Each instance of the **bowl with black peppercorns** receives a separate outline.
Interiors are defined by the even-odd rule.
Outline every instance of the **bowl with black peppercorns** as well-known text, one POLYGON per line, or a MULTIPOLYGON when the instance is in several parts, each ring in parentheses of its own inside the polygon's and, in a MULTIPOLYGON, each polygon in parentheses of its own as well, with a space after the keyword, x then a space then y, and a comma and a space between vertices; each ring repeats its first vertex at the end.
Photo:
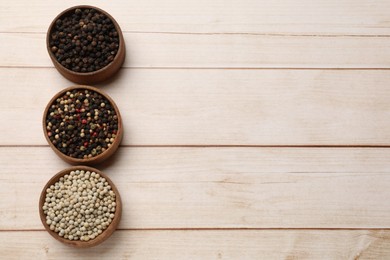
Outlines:
POLYGON ((110 236, 116 230, 121 218, 122 206, 120 196, 118 191, 114 184, 105 174, 98 170, 87 166, 75 166, 61 171, 51 178, 44 187, 41 193, 39 203, 39 212, 41 221, 45 228, 54 238, 63 243, 70 246, 82 248, 91 247, 100 244, 110 236))
POLYGON ((43 117, 43 126, 44 134, 50 146, 58 156, 67 162, 73 164, 82 164, 91 165, 103 162, 113 154, 117 149, 122 139, 123 133, 122 120, 118 108, 114 102, 109 96, 98 89, 93 87, 81 85, 77 85, 65 89, 57 93, 50 101, 45 109, 43 117))
POLYGON ((81 84, 93 84, 107 80, 111 77, 119 70, 123 63, 125 58, 125 45, 122 32, 118 24, 110 14, 96 7, 84 5, 72 7, 63 11, 54 19, 49 27, 47 34, 47 49, 51 59, 58 71, 66 78, 74 82, 81 84))

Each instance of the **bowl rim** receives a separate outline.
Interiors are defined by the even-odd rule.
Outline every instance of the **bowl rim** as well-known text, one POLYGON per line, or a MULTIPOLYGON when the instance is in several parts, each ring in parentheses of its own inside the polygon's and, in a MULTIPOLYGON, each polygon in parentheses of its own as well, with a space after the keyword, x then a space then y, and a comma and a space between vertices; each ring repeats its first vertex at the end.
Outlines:
POLYGON ((50 179, 45 185, 41 192, 39 202, 39 213, 41 221, 46 231, 57 240, 69 246, 75 247, 84 248, 95 246, 101 243, 110 237, 116 229, 120 221, 122 212, 122 204, 120 195, 118 189, 109 177, 101 171, 97 169, 87 166, 79 165, 64 169, 59 172, 50 178, 50 179), (75 170, 81 170, 94 172, 98 173, 102 177, 104 177, 111 187, 117 197, 115 198, 116 206, 115 215, 108 227, 100 234, 96 238, 92 240, 87 241, 73 240, 66 239, 58 235, 59 234, 52 230, 51 231, 49 226, 46 222, 46 216, 43 211, 43 207, 46 196, 46 190, 63 176, 75 170))
POLYGON ((122 31, 119 25, 113 17, 107 12, 97 7, 89 5, 79 5, 71 7, 64 10, 57 15, 52 21, 47 31, 46 38, 46 42, 47 50, 51 59, 55 64, 55 65, 60 67, 70 74, 77 77, 89 76, 93 76, 97 74, 103 73, 104 71, 108 70, 113 67, 116 62, 120 62, 121 53, 125 51, 124 46, 124 40, 122 31), (102 68, 98 70, 90 72, 76 72, 69 69, 65 67, 60 63, 52 52, 50 48, 50 37, 56 21, 68 13, 76 9, 85 9, 87 8, 94 9, 102 13, 108 17, 113 23, 118 33, 119 42, 118 51, 115 56, 113 60, 108 64, 102 68))
POLYGON ((101 90, 95 87, 84 85, 75 85, 64 89, 56 93, 47 104, 43 114, 42 124, 45 137, 49 145, 58 156, 68 162, 75 164, 85 164, 97 162, 99 163, 110 157, 115 151, 118 147, 122 139, 123 133, 123 127, 122 118, 120 114, 119 110, 116 104, 110 96, 101 90), (109 101, 111 105, 114 109, 116 113, 118 121, 118 128, 114 142, 111 146, 102 153, 96 156, 90 158, 82 159, 72 157, 67 155, 63 153, 59 150, 55 146, 51 141, 48 135, 47 131, 46 120, 49 109, 56 99, 64 95, 68 91, 76 90, 81 89, 87 90, 94 91, 101 95, 109 101))

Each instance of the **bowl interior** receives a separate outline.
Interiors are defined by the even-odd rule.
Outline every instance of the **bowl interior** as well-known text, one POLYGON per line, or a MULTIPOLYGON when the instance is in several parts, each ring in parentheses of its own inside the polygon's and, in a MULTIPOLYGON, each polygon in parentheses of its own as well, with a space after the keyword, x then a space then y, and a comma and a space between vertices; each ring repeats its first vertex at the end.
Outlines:
POLYGON ((62 90, 55 95, 50 101, 46 107, 44 112, 43 119, 43 129, 46 140, 57 155, 64 160, 72 164, 86 164, 88 165, 100 163, 105 160, 109 158, 117 149, 122 139, 123 133, 122 119, 118 108, 112 98, 100 90, 96 88, 90 86, 80 85, 76 85, 62 90), (46 120, 48 112, 51 106, 56 100, 67 92, 73 90, 88 90, 96 92, 108 100, 111 105, 115 111, 118 119, 118 127, 115 139, 111 146, 101 153, 93 157, 84 159, 76 158, 67 155, 63 153, 53 144, 48 135, 46 127, 46 120))
POLYGON ((54 238, 63 243, 70 246, 83 248, 87 247, 91 247, 100 244, 110 236, 111 236, 117 227, 119 223, 121 218, 122 206, 119 192, 113 182, 103 173, 97 169, 85 166, 75 166, 63 170, 58 173, 51 178, 44 187, 41 193, 39 203, 39 212, 41 221, 45 228, 54 238), (44 204, 46 196, 46 190, 52 185, 57 182, 60 178, 74 170, 81 170, 94 172, 99 174, 106 179, 109 184, 114 192, 116 196, 116 208, 115 215, 112 221, 108 227, 99 235, 95 239, 87 241, 79 241, 66 239, 60 236, 55 232, 51 230, 49 226, 46 222, 46 216, 42 208, 44 204))

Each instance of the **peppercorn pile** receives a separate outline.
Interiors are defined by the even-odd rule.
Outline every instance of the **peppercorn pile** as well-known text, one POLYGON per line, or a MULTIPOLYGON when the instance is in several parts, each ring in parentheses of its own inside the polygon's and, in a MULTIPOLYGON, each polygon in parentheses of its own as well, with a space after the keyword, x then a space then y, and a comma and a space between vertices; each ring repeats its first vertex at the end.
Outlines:
POLYGON ((94 172, 80 170, 76 170, 69 173, 60 178, 59 181, 49 187, 46 191, 45 202, 42 208, 45 215, 47 225, 60 236, 70 240, 75 240, 88 241, 94 239, 106 229, 110 224, 115 216, 116 206, 116 195, 105 178, 94 172))
POLYGON ((114 109, 108 100, 98 93, 94 91, 81 89, 76 89, 67 92, 62 96, 56 99, 50 107, 47 114, 46 123, 47 134, 50 140, 56 148, 64 154, 71 157, 81 159, 91 158, 100 154, 110 147, 115 140, 118 129, 118 117, 114 109))
POLYGON ((92 8, 87 8, 83 9, 77 9, 72 13, 55 21, 55 25, 52 32, 49 40, 50 50, 54 54, 56 59, 66 68, 75 72, 89 72, 96 71, 106 66, 113 61, 118 51, 119 45, 119 37, 113 22, 107 16, 92 8))

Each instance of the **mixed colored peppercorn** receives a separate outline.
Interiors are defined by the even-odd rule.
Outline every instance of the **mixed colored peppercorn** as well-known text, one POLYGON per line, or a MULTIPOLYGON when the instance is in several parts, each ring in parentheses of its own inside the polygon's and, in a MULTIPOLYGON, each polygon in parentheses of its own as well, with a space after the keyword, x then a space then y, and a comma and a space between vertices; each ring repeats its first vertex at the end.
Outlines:
POLYGON ((91 158, 100 154, 107 150, 116 139, 118 128, 118 116, 114 108, 108 100, 98 93, 94 91, 85 89, 74 89, 57 98, 49 108, 46 119, 46 126, 47 134, 50 140, 55 147, 64 154, 71 157, 81 159, 91 158))
POLYGON ((49 228, 65 239, 86 241, 93 240, 107 228, 115 217, 116 207, 116 195, 112 188, 104 177, 101 177, 98 173, 81 170, 75 170, 63 176, 46 190, 45 201, 42 209, 46 217, 46 223, 49 228))
POLYGON ((55 25, 51 33, 49 41, 50 49, 57 60, 61 64, 66 68, 75 72, 92 72, 103 68, 113 61, 119 49, 119 35, 111 19, 102 13, 92 8, 85 8, 81 9, 77 9, 73 12, 55 21, 55 25))

